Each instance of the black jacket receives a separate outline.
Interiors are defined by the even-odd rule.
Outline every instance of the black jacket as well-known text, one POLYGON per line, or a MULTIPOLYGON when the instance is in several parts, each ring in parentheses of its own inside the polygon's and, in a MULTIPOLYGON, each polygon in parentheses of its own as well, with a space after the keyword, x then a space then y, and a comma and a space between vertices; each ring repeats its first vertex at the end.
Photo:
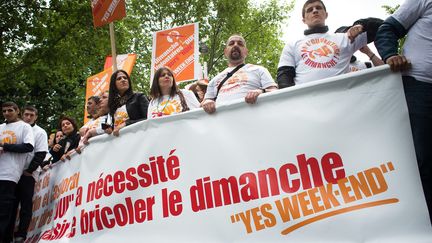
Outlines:
POLYGON ((62 156, 66 153, 78 147, 80 139, 80 135, 78 133, 74 133, 60 140, 58 144, 62 146, 60 150, 57 152, 56 152, 51 149, 50 152, 53 158, 52 162, 54 163, 61 159, 62 156), (66 149, 66 145, 68 145, 67 147, 66 149))
MULTIPOLYGON (((137 122, 140 121, 147 119, 147 112, 149 103, 147 98, 145 97, 143 93, 134 93, 134 94, 130 96, 126 103, 126 108, 129 118, 126 122, 126 126, 137 122)), ((114 125, 115 121, 113 121, 114 125)))

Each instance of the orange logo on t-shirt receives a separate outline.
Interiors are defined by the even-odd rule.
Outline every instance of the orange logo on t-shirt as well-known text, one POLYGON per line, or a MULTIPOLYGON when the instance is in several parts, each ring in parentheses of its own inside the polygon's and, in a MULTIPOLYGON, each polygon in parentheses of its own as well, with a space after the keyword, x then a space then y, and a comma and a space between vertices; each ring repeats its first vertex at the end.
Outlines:
POLYGON ((164 115, 169 115, 181 112, 182 108, 181 104, 176 100, 168 100, 161 102, 156 108, 152 110, 152 118, 166 116, 164 115))
POLYGON ((6 130, 2 132, 1 137, 1 141, 2 143, 11 144, 16 144, 17 142, 17 138, 14 132, 9 130, 6 130))
POLYGON ((230 78, 225 82, 220 91, 220 93, 224 93, 233 92, 239 89, 243 86, 248 82, 248 77, 246 73, 242 70, 240 70, 237 72, 230 78))
POLYGON ((340 50, 336 43, 330 41, 325 38, 316 38, 307 41, 301 48, 301 56, 305 63, 307 65, 314 68, 331 68, 335 66, 339 60, 340 50))
POLYGON ((114 127, 115 127, 123 123, 127 120, 129 119, 127 112, 119 111, 117 111, 114 116, 115 118, 115 122, 114 127))

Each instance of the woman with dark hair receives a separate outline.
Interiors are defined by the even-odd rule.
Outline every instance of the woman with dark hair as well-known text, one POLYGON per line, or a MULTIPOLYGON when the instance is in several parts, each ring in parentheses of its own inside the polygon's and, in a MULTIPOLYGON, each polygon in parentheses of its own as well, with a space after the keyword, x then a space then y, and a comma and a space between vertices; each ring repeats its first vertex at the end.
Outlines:
POLYGON ((62 130, 57 130, 55 134, 53 146, 56 144, 58 144, 61 140, 62 139, 64 138, 64 134, 63 134, 62 130))
POLYGON ((59 141, 59 143, 54 145, 50 152, 53 158, 53 164, 59 160, 65 160, 66 156, 70 155, 72 150, 74 150, 78 146, 80 139, 80 135, 77 133, 78 129, 74 119, 64 116, 59 120, 59 126, 64 134, 64 138, 59 141))
POLYGON ((134 93, 132 89, 132 84, 129 76, 125 70, 119 70, 114 72, 111 78, 109 90, 109 95, 108 104, 110 112, 111 118, 112 116, 114 126, 113 133, 115 136, 119 136, 119 130, 124 127, 139 121, 147 119, 147 115, 148 101, 144 94, 140 93, 134 93))
POLYGON ((62 130, 58 129, 53 133, 51 134, 48 142, 49 152, 50 153, 47 153, 45 158, 42 164, 41 163, 41 168, 43 168, 45 170, 49 169, 46 166, 51 164, 53 159, 51 152, 55 145, 59 144, 59 143, 64 137, 62 130), (53 135, 52 137, 51 139, 51 135, 53 135))
POLYGON ((150 118, 153 118, 180 113, 192 109, 199 108, 200 106, 195 96, 192 91, 186 90, 180 90, 177 85, 174 78, 173 72, 169 68, 165 67, 161 67, 155 72, 151 88, 150 95, 152 99, 149 105, 148 114, 146 115, 150 118))

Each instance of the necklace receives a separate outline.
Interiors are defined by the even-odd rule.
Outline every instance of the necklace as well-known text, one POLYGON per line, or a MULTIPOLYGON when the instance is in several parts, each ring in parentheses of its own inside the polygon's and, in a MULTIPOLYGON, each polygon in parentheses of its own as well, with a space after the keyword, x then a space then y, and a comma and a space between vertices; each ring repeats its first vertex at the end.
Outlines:
POLYGON ((163 112, 168 104, 171 98, 171 96, 169 96, 169 97, 165 104, 161 110, 159 110, 160 103, 161 103, 159 98, 158 100, 158 104, 156 110, 157 108, 157 115, 158 117, 162 117, 163 116, 163 112))

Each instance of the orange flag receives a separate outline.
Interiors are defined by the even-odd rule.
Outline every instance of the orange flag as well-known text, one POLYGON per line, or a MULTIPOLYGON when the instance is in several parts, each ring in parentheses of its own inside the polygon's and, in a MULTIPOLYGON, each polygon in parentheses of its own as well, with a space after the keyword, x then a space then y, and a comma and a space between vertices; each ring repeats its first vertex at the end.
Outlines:
POLYGON ((115 20, 120 20, 126 16, 126 11, 125 0, 91 0, 91 3, 93 19, 94 27, 100 27, 104 25, 112 22, 115 20))

